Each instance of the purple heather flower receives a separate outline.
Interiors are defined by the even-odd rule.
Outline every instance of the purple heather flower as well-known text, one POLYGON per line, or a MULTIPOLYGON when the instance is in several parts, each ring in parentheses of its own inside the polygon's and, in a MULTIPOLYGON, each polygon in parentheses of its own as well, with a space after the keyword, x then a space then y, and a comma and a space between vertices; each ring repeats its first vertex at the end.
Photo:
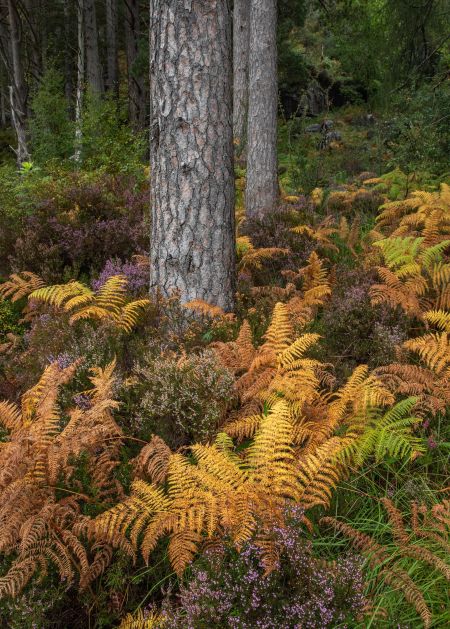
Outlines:
POLYGON ((64 369, 68 368, 74 362, 74 358, 66 352, 59 354, 56 357, 51 354, 46 358, 50 364, 57 362, 59 368, 64 369))
POLYGON ((82 410, 88 410, 92 407, 92 402, 91 398, 87 395, 83 394, 78 394, 74 396, 73 395, 73 400, 77 407, 81 409, 82 410))
POLYGON ((144 266, 136 264, 130 261, 123 262, 117 258, 113 259, 109 259, 97 279, 92 281, 92 288, 96 291, 100 289, 111 276, 118 275, 124 275, 128 281, 128 289, 131 294, 136 295, 146 290, 149 284, 149 274, 148 269, 144 266))

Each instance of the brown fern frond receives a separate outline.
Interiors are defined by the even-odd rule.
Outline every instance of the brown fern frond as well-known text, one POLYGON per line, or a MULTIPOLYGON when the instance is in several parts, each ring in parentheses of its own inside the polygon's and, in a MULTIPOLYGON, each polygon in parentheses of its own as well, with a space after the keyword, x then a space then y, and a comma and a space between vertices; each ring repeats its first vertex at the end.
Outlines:
POLYGON ((153 435, 148 445, 144 447, 133 461, 134 468, 139 476, 147 476, 152 483, 159 484, 165 482, 169 469, 169 463, 171 454, 171 450, 163 440, 156 435, 153 435))
POLYGON ((315 227, 313 227, 306 225, 301 225, 291 228, 292 232, 300 235, 304 235, 317 242, 319 246, 326 250, 338 251, 339 250, 335 243, 331 240, 331 236, 337 234, 339 230, 334 225, 334 217, 329 216, 323 220, 320 224, 315 227))
POLYGON ((382 566, 380 570, 380 574, 387 584, 394 588, 397 588, 401 590, 406 600, 414 607, 421 618, 426 628, 431 627, 432 616, 421 591, 408 574, 408 573, 397 566, 392 565, 391 559, 386 549, 377 543, 368 535, 364 534, 347 524, 332 517, 325 517, 320 520, 320 524, 331 525, 349 539, 355 548, 367 557, 368 561, 372 568, 376 568, 382 566))
POLYGON ((37 567, 37 563, 33 558, 28 558, 24 560, 15 562, 5 576, 0 578, 0 597, 8 596, 13 597, 17 596, 20 592, 27 584, 33 575, 37 567))
POLYGON ((446 331, 439 333, 430 333, 414 339, 409 340, 404 343, 404 347, 411 351, 417 352, 428 367, 438 375, 444 372, 450 363, 450 342, 446 331))
POLYGON ((218 306, 211 305, 205 301, 200 299, 196 299, 191 301, 184 304, 184 307, 189 309, 203 316, 207 316, 212 318, 224 316, 225 314, 224 310, 218 306))
POLYGON ((391 525, 392 534, 396 542, 401 546, 406 546, 410 541, 410 536, 406 532, 402 514, 398 510, 390 499, 385 497, 380 500, 387 512, 389 521, 391 525))
POLYGON ((31 272, 26 271, 21 273, 15 273, 9 276, 9 280, 1 284, 0 285, 0 295, 3 299, 10 298, 14 302, 28 296, 35 291, 44 287, 45 285, 44 281, 37 275, 31 272))
POLYGON ((229 436, 235 438, 239 441, 253 437, 261 423, 262 417, 261 415, 250 415, 250 416, 241 418, 230 422, 225 425, 223 429, 229 436))
POLYGON ((270 260, 276 257, 288 254, 289 250, 285 248, 272 247, 268 248, 255 248, 248 236, 241 236, 237 238, 236 247, 237 245, 238 264, 239 270, 243 272, 250 272, 261 269, 265 260, 270 260))
POLYGON ((22 417, 22 411, 16 404, 4 401, 0 401, 0 422, 5 428, 11 432, 17 431, 23 426, 22 417))
POLYGON ((280 302, 275 305, 271 322, 264 336, 265 340, 263 347, 263 350, 269 352, 279 353, 291 345, 293 333, 292 327, 287 306, 280 302))
POLYGON ((72 478, 75 470, 73 462, 83 451, 89 455, 88 467, 93 487, 98 490, 98 496, 121 497, 121 491, 111 473, 117 463, 121 432, 112 417, 111 410, 116 403, 108 398, 113 386, 113 364, 102 370, 95 370, 93 374, 92 406, 83 412, 80 408, 71 412, 68 424, 62 430, 62 419, 56 402, 59 388, 74 376, 78 362, 64 369, 54 363, 49 365, 38 383, 22 396, 21 409, 3 402, 0 407, 4 424, 9 432, 9 439, 0 450, 0 548, 5 555, 12 554, 16 557, 9 573, 0 580, 6 591, 15 596, 37 570, 44 575, 49 564, 54 565, 68 587, 74 580, 75 572, 79 574, 81 588, 106 567, 106 559, 89 564, 88 559, 89 553, 76 528, 82 521, 80 504, 88 499, 84 494, 71 492, 68 497, 58 497, 58 488, 53 485, 56 481, 63 482, 72 478), (17 567, 22 571, 22 577, 18 576, 17 567))
POLYGON ((122 329, 129 334, 138 322, 141 315, 150 305, 150 300, 146 299, 139 299, 125 304, 121 309, 118 318, 116 319, 118 327, 122 329))

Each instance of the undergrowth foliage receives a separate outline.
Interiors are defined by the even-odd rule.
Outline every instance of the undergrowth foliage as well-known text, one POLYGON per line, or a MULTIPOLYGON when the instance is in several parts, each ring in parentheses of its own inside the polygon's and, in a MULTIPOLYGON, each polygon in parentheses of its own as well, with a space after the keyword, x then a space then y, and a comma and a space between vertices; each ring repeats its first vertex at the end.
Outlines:
POLYGON ((62 369, 55 362, 47 368, 39 382, 22 397, 20 406, 9 402, 0 402, 0 421, 8 435, 0 451, 1 463, 0 494, 1 552, 13 559, 8 572, 0 578, 0 595, 17 596, 35 573, 42 580, 51 565, 55 566, 68 588, 76 578, 81 589, 85 589, 101 574, 112 558, 112 545, 99 539, 95 543, 86 545, 83 506, 94 498, 84 494, 82 488, 72 484, 75 460, 83 453, 88 453, 88 470, 92 491, 98 501, 106 503, 121 495, 121 486, 114 480, 113 470, 117 464, 122 434, 111 413, 118 405, 112 398, 114 363, 103 369, 94 369, 90 379, 94 388, 88 392, 90 404, 86 410, 75 408, 69 411, 62 427, 63 418, 58 402, 58 391, 73 378, 78 365, 74 364, 62 369))
MULTIPOLYGON (((409 470, 431 456, 423 433, 431 421, 444 426, 450 405, 450 201, 448 185, 437 192, 415 192, 407 199, 384 204, 374 228, 361 237, 359 217, 350 217, 355 188, 327 201, 322 190, 315 190, 314 208, 345 203, 348 216, 319 218, 307 226, 302 215, 288 227, 290 237, 309 240, 312 246, 299 269, 291 263, 288 247, 257 247, 249 236, 237 237, 238 264, 247 291, 237 314, 227 314, 206 302, 196 301, 180 306, 175 296, 166 302, 141 297, 141 281, 129 292, 127 278, 146 275, 146 259, 136 258, 128 274, 114 272, 129 267, 118 260, 108 265, 98 280, 86 284, 77 279, 50 286, 34 272, 13 273, 0 287, 0 294, 12 308, 23 309, 21 326, 32 326, 28 335, 36 335, 39 321, 50 319, 81 338, 104 325, 142 352, 90 370, 88 385, 82 362, 62 353, 49 363, 38 383, 14 401, 0 403, 0 420, 4 430, 0 452, 0 550, 7 563, 0 581, 0 596, 17 596, 34 579, 41 580, 56 570, 65 585, 91 594, 98 580, 109 579, 118 556, 156 570, 162 548, 169 568, 181 579, 192 577, 175 606, 168 588, 168 601, 149 611, 124 616, 122 627, 175 627, 192 613, 204 585, 196 585, 198 563, 211 556, 243 558, 250 547, 257 558, 260 579, 276 583, 286 551, 279 542, 290 528, 290 509, 298 509, 300 535, 305 538, 335 530, 349 539, 358 553, 366 557, 367 588, 357 612, 361 619, 378 605, 371 585, 375 577, 400 592, 426 627, 432 627, 434 608, 404 561, 424 563, 448 581, 450 572, 445 556, 448 547, 449 506, 444 494, 430 504, 412 503, 409 523, 384 490, 384 476, 393 464, 409 470), (344 246, 349 266, 348 284, 365 273, 366 307, 381 308, 403 316, 404 333, 386 361, 354 365, 338 379, 339 357, 328 361, 326 324, 333 316, 333 292, 344 267, 332 263, 344 246), (378 500, 386 510, 392 541, 359 530, 356 523, 328 513, 345 481, 380 469, 378 500), (145 314, 154 316, 151 343, 145 314), (272 282, 271 271, 287 260, 272 282), (194 562, 193 577, 187 568, 194 562)), ((7 336, 0 349, 7 362, 23 350, 20 332, 7 336)), ((307 561, 337 578, 337 564, 322 563, 309 552, 307 561)), ((123 595, 114 618, 129 610, 123 595)), ((313 622, 299 602, 298 619, 313 622)))
POLYGON ((32 273, 12 274, 10 279, 0 287, 0 294, 4 297, 12 296, 14 301, 26 296, 29 302, 43 303, 47 305, 63 311, 70 315, 69 323, 73 324, 78 321, 87 319, 102 320, 110 320, 118 329, 128 332, 137 324, 140 314, 150 303, 148 299, 129 300, 127 292, 128 281, 126 275, 114 275, 109 277, 95 292, 79 281, 71 281, 65 284, 49 286, 45 286, 44 282, 39 277, 32 273))
POLYGON ((410 604, 414 606, 421 618, 425 627, 431 627, 432 615, 422 593, 408 573, 400 564, 400 560, 404 557, 427 564, 431 570, 436 570, 445 580, 450 581, 450 565, 448 561, 448 554, 450 549, 448 537, 448 527, 450 523, 450 502, 446 500, 429 509, 425 504, 411 503, 411 522, 408 530, 403 515, 388 497, 381 500, 388 516, 391 533, 396 546, 396 551, 393 555, 387 548, 369 536, 357 530, 348 524, 332 517, 321 518, 321 524, 330 525, 349 539, 354 547, 365 555, 370 565, 379 569, 379 575, 391 587, 399 590, 410 604), (420 543, 426 541, 426 546, 420 543))

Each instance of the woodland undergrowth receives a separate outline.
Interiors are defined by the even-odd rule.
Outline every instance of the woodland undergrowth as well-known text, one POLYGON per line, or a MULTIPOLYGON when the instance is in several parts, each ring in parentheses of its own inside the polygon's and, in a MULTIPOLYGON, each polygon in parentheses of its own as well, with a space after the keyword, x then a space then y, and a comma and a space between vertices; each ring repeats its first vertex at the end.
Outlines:
POLYGON ((41 626, 58 626, 54 619, 62 613, 68 626, 77 626, 68 608, 96 626, 147 627, 282 627, 448 626, 449 537, 450 511, 448 472, 450 385, 450 187, 413 191, 405 199, 389 200, 392 178, 382 176, 352 183, 333 193, 317 188, 309 198, 285 195, 275 221, 279 242, 260 247, 265 225, 247 226, 241 207, 237 209, 239 284, 236 312, 230 315, 200 300, 181 306, 176 295, 167 300, 147 298, 147 258, 111 259, 92 277, 48 274, 46 264, 16 270, 1 285, 0 388, 5 399, 0 405, 0 591, 2 612, 14 626, 31 627, 16 617, 35 606, 36 590, 53 593, 40 612, 41 626), (355 199, 372 208, 372 217, 355 209, 355 199))

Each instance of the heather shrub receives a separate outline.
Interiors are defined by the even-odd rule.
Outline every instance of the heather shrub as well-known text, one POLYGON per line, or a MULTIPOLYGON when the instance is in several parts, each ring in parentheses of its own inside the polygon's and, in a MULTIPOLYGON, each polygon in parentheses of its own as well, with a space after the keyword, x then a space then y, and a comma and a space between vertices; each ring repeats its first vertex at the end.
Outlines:
POLYGON ((133 431, 147 440, 153 432, 158 434, 173 448, 190 442, 204 441, 213 436, 221 422, 233 396, 233 377, 226 369, 219 365, 214 352, 209 350, 201 353, 178 357, 171 355, 154 357, 149 355, 136 367, 135 374, 139 381, 134 392, 138 402, 133 414, 133 431))
POLYGON ((23 217, 9 257, 10 266, 15 270, 29 270, 41 275, 47 283, 57 283, 65 279, 101 272, 108 259, 116 256, 125 260, 147 248, 146 229, 144 225, 147 209, 147 185, 132 179, 114 178, 104 175, 94 177, 77 173, 61 174, 61 180, 43 178, 28 192, 29 212, 23 217))
POLYGON ((261 271, 253 274, 255 284, 279 283, 281 277, 280 271, 286 269, 298 270, 304 264, 315 247, 311 240, 301 235, 293 233, 291 229, 300 224, 314 222, 314 210, 311 200, 300 196, 298 203, 281 206, 277 211, 270 214, 262 220, 247 220, 241 230, 242 235, 249 235, 254 248, 275 247, 291 250, 288 255, 275 257, 264 263, 261 271))
POLYGON ((117 333, 117 329, 106 322, 99 324, 93 324, 89 322, 81 322, 74 326, 69 325, 67 314, 44 313, 36 316, 30 329, 25 332, 22 343, 15 352, 5 355, 0 354, 0 380, 4 379, 8 382, 14 383, 16 392, 23 392, 29 388, 37 382, 46 366, 56 360, 61 367, 67 367, 77 359, 82 359, 84 372, 95 365, 105 365, 118 355, 124 363, 127 357, 125 337, 117 333))
POLYGON ((170 627, 182 629, 274 629, 291 629, 295 627, 310 629, 353 626, 354 620, 363 615, 366 602, 361 558, 354 556, 342 556, 331 566, 313 557, 311 545, 305 538, 298 525, 293 523, 286 528, 276 528, 272 533, 278 543, 280 551, 279 569, 266 575, 262 560, 261 550, 251 543, 247 543, 240 554, 226 549, 206 551, 202 557, 193 568, 190 580, 182 586, 179 598, 179 608, 167 611, 170 627))
POLYGON ((381 191, 377 189, 355 188, 351 186, 343 186, 342 189, 333 190, 329 195, 326 202, 326 210, 338 216, 344 215, 350 218, 356 215, 371 216, 375 215, 378 209, 384 202, 385 198, 381 191))
POLYGON ((93 290, 97 291, 110 277, 118 275, 123 275, 128 279, 127 289, 130 294, 134 296, 142 295, 148 293, 149 285, 149 266, 130 260, 123 262, 118 258, 112 258, 107 261, 103 269, 96 280, 95 278, 91 283, 93 290))
POLYGON ((395 347, 407 338, 408 326, 406 319, 400 313, 385 306, 372 306, 369 294, 369 290, 376 276, 369 271, 362 269, 349 270, 341 267, 338 273, 339 281, 333 289, 332 296, 325 308, 321 322, 321 330, 324 336, 324 350, 329 359, 331 358, 336 365, 337 375, 345 379, 357 364, 367 364, 372 368, 395 361, 395 347))

